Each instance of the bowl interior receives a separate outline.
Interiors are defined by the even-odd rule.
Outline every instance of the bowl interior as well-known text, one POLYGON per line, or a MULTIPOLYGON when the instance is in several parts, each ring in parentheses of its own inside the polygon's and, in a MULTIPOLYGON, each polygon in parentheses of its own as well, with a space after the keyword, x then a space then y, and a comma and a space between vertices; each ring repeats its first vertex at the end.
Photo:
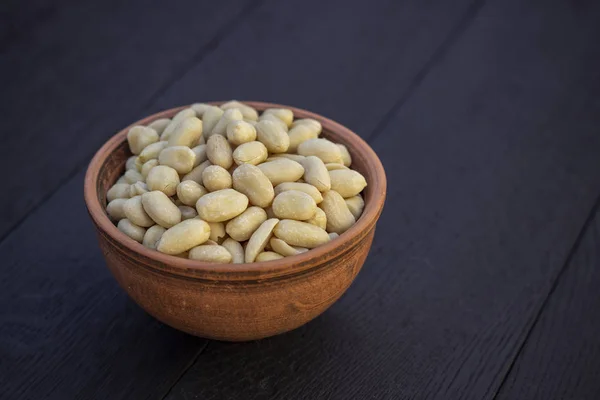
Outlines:
POLYGON ((361 216, 355 225, 339 237, 326 244, 301 254, 279 260, 247 264, 211 264, 167 255, 148 249, 120 232, 110 220, 106 212, 106 192, 124 172, 126 160, 131 156, 126 139, 127 132, 132 125, 145 125, 157 119, 171 117, 186 106, 160 112, 136 122, 115 135, 100 149, 90 164, 86 175, 85 190, 85 197, 90 215, 99 229, 100 233, 117 245, 125 254, 133 252, 142 257, 145 263, 161 271, 208 279, 233 280, 261 279, 298 273, 323 265, 333 258, 338 256, 365 236, 374 225, 382 210, 386 191, 385 173, 379 159, 369 146, 359 137, 348 129, 337 123, 314 113, 292 107, 276 104, 253 102, 245 102, 260 111, 271 107, 292 109, 296 118, 314 118, 323 124, 323 132, 321 136, 346 146, 352 157, 352 167, 366 177, 368 185, 363 192, 365 207, 361 216))

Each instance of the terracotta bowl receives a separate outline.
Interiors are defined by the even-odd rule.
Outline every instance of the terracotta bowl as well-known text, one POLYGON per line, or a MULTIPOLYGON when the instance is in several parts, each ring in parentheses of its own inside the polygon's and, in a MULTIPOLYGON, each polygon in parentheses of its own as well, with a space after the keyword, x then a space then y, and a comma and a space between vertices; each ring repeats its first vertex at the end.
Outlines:
MULTIPOLYGON (((377 221, 383 208, 386 192, 386 178, 381 162, 373 151, 361 138, 340 124, 316 114, 296 108, 275 104, 247 102, 258 110, 274 107, 283 107, 292 109, 296 118, 314 118, 323 124, 322 136, 347 146, 353 159, 353 168, 365 175, 368 185, 363 194, 366 204, 362 215, 354 226, 338 238, 322 246, 299 255, 278 260, 248 264, 212 264, 170 256, 146 248, 123 234, 109 219, 105 211, 107 190, 123 172, 126 159, 131 155, 126 142, 127 127, 115 135, 96 153, 87 170, 84 189, 85 202, 98 234, 99 243, 109 268, 116 279, 136 303, 157 319, 175 328, 197 336, 228 341, 244 341, 273 336, 301 326, 324 312, 346 291, 362 267, 371 246, 377 221)), ((159 118, 172 117, 185 106, 154 114, 131 125, 145 125, 159 118)))

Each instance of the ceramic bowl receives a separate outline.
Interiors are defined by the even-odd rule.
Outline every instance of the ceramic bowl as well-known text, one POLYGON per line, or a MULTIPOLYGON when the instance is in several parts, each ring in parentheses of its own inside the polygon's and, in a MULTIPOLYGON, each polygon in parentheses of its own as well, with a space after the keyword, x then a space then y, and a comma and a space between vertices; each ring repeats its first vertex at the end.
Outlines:
MULTIPOLYGON (((108 140, 96 154, 90 163, 85 177, 84 194, 87 207, 98 234, 99 244, 110 270, 120 285, 136 303, 157 319, 175 328, 200 337, 230 341, 245 341, 277 335, 301 326, 324 312, 347 290, 363 266, 373 240, 376 223, 382 210, 386 194, 386 179, 382 164, 372 149, 358 136, 347 128, 325 117, 303 110, 283 105, 257 102, 246 102, 260 111, 272 107, 292 109, 296 118, 313 118, 321 122, 324 131, 321 136, 346 145, 352 157, 352 167, 364 175, 368 183, 363 193, 365 208, 357 223, 339 237, 321 246, 299 255, 272 261, 247 264, 212 264, 167 255, 148 249, 120 232, 106 214, 106 192, 123 173, 126 160, 131 155, 126 141, 127 127, 108 140)), ((131 125, 145 125, 159 118, 172 117, 185 106, 153 114, 131 125)))

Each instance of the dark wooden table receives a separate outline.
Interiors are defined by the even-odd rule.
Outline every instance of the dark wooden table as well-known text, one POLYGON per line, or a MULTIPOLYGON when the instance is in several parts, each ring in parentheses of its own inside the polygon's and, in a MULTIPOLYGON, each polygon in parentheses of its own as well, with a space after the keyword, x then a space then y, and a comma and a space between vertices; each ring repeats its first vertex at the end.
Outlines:
POLYGON ((318 0, 127 1, 9 0, 0 4, 0 120, 3 128, 0 149, 0 399, 248 399, 600 399, 600 213, 600 2, 591 0, 322 1, 318 0), (256 342, 232 344, 191 337, 155 321, 127 298, 106 268, 83 203, 83 173, 94 151, 121 127, 151 112, 191 102, 234 98, 281 102, 322 113, 357 131, 378 153, 388 173, 388 198, 366 266, 346 295, 320 318, 288 334, 256 342))

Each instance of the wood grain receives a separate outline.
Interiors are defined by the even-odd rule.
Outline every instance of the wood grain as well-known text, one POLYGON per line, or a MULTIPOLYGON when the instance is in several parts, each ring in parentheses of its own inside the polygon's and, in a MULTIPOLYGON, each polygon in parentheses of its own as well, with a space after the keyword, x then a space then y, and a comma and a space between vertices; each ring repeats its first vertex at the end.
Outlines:
POLYGON ((468 1, 399 2, 388 0, 369 5, 359 1, 253 1, 231 0, 215 3, 219 7, 200 7, 193 1, 179 1, 172 4, 161 1, 137 1, 126 3, 114 1, 95 3, 81 2, 57 11, 55 18, 35 29, 7 52, 0 55, 0 62, 6 69, 0 80, 3 90, 0 111, 5 131, 20 133, 6 136, 4 146, 0 146, 0 168, 11 167, 13 151, 36 162, 23 165, 3 180, 6 192, 20 192, 20 202, 0 198, 0 238, 52 192, 82 168, 105 140, 133 121, 160 110, 191 102, 237 98, 282 102, 319 112, 352 127, 360 135, 366 134, 390 108, 398 93, 403 91, 444 40, 467 6, 468 1), (21 185, 27 180, 36 180, 36 185, 21 185), (289 47, 296 51, 278 51, 289 47))
POLYGON ((600 137, 596 134, 600 119, 598 106, 600 54, 596 42, 600 4, 589 2, 574 6, 558 1, 544 2, 488 1, 453 47, 427 77, 372 144, 389 174, 388 204, 380 220, 373 248, 360 276, 344 297, 322 316, 301 329, 282 336, 254 343, 232 345, 212 342, 167 398, 274 398, 481 399, 493 398, 528 332, 596 198, 600 180, 600 137))
POLYGON ((2 97, 0 101, 0 117, 3 122, 3 144, 0 148, 0 168, 14 170, 3 179, 6 192, 19 192, 19 201, 15 202, 4 196, 0 200, 0 239, 58 186, 65 182, 83 167, 103 142, 132 121, 145 115, 144 105, 153 99, 163 86, 169 84, 199 58, 211 52, 216 40, 231 30, 229 26, 256 3, 250 0, 226 0, 213 7, 203 7, 200 24, 198 14, 189 11, 198 7, 194 2, 133 1, 126 4, 113 0, 100 2, 75 2, 55 9, 44 23, 35 24, 0 54, 2 97), (36 161, 14 163, 15 152, 20 159, 36 161), (23 185, 24 181, 35 182, 31 185, 23 185))
POLYGON ((597 314, 600 304, 598 289, 600 285, 600 213, 596 210, 579 243, 572 258, 551 293, 547 303, 533 327, 523 348, 501 388, 496 399, 547 399, 551 398, 570 399, 600 399, 600 385, 597 380, 600 373, 600 336, 600 319, 597 314))
POLYGON ((2 260, 2 277, 0 283, 0 383, 3 398, 12 399, 107 399, 124 398, 133 399, 156 398, 165 393, 202 348, 206 341, 178 332, 160 323, 140 309, 117 284, 106 267, 83 201, 83 173, 80 173, 67 185, 29 218, 0 245, 0 256, 2 260))

